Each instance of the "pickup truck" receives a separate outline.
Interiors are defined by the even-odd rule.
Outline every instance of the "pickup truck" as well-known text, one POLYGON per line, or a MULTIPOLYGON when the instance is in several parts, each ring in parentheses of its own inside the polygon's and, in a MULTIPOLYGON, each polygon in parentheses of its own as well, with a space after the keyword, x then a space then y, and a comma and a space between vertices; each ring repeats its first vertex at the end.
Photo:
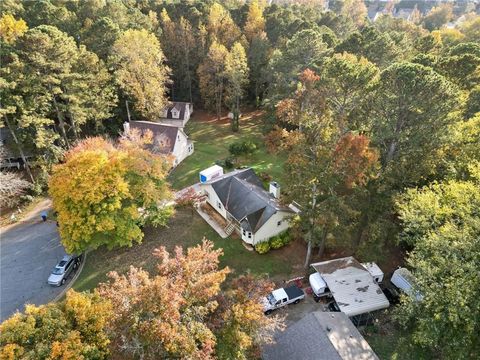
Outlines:
POLYGON ((269 315, 275 310, 291 303, 296 304, 306 297, 302 289, 294 285, 289 287, 277 289, 273 291, 265 297, 263 302, 264 306, 264 311, 265 315, 269 315))

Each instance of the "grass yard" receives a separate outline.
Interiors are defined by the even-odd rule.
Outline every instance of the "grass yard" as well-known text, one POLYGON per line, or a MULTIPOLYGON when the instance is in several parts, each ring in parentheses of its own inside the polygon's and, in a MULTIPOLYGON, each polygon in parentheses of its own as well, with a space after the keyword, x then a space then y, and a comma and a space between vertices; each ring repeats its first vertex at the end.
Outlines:
POLYGON ((131 265, 142 268, 150 272, 155 269, 156 259, 152 254, 153 250, 164 245, 170 252, 178 245, 186 248, 200 243, 203 237, 213 241, 216 248, 224 248, 224 255, 221 259, 221 267, 228 266, 237 274, 241 274, 250 271, 255 274, 262 274, 267 273, 276 280, 287 278, 292 272, 292 259, 303 260, 302 256, 291 256, 291 251, 297 244, 292 244, 284 248, 261 255, 246 249, 239 238, 233 238, 221 239, 199 215, 189 209, 182 209, 170 220, 169 227, 156 229, 152 228, 145 229, 145 237, 142 243, 128 248, 115 249, 110 251, 103 247, 89 253, 82 272, 72 288, 79 291, 91 290, 99 283, 107 280, 107 273, 114 270, 121 273, 125 273, 131 265))
POLYGON ((263 136, 261 132, 262 120, 262 112, 257 111, 244 114, 240 122, 240 131, 233 133, 227 118, 217 122, 213 117, 200 112, 195 112, 185 129, 190 139, 194 141, 195 150, 193 154, 182 162, 171 174, 169 179, 174 189, 180 189, 198 182, 199 171, 215 164, 215 160, 223 160, 229 156, 228 148, 231 143, 241 140, 251 140, 255 142, 259 145, 259 150, 249 157, 242 160, 242 165, 249 166, 255 169, 257 173, 264 172, 268 173, 273 179, 281 183, 283 179, 283 164, 285 161, 285 157, 281 155, 271 154, 267 153, 263 140, 263 136))

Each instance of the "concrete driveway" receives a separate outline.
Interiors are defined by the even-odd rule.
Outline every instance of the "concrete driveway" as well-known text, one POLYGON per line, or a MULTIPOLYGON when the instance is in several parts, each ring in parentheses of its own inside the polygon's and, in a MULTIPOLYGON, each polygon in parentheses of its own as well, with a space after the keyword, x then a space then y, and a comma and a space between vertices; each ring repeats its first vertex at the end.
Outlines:
POLYGON ((65 253, 64 248, 60 243, 55 221, 41 222, 40 217, 42 208, 38 208, 29 217, 16 225, 1 229, 0 246, 0 322, 12 315, 16 310, 23 311, 26 303, 38 305, 44 304, 52 300, 61 293, 64 287, 53 287, 47 284, 47 279, 52 269, 65 253))

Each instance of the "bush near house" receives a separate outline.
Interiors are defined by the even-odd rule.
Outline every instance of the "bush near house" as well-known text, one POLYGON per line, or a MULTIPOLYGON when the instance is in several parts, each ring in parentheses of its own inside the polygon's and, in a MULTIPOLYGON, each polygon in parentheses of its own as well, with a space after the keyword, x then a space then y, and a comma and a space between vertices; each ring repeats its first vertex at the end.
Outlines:
POLYGON ((262 242, 255 245, 255 249, 259 254, 263 254, 268 252, 271 249, 278 249, 286 245, 291 242, 292 238, 292 236, 289 231, 290 230, 287 230, 277 235, 272 237, 267 241, 262 242))
POLYGON ((255 245, 255 249, 259 254, 263 254, 267 253, 270 249, 270 246, 269 241, 264 241, 255 245))

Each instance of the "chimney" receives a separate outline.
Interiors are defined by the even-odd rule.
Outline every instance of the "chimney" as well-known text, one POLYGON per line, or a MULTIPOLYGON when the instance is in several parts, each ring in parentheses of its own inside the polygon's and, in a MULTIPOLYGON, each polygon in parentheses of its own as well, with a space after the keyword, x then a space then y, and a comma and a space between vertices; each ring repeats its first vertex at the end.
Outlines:
POLYGON ((273 196, 278 199, 280 198, 280 185, 276 182, 270 182, 269 187, 269 193, 273 196))
POLYGON ((130 130, 130 123, 128 122, 124 122, 123 125, 125 135, 128 135, 130 130))

